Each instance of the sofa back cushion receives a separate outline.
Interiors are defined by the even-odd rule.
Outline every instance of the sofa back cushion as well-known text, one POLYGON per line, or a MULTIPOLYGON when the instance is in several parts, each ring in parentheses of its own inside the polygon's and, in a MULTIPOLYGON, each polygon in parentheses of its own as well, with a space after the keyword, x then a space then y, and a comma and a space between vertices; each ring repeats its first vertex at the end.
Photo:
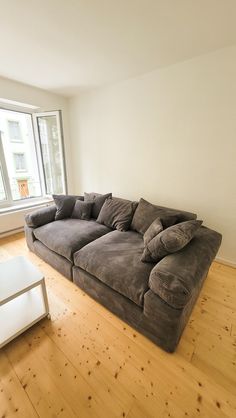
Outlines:
POLYGON ((178 222, 178 220, 179 216, 174 214, 175 215, 168 215, 156 218, 148 228, 144 234, 143 237, 145 247, 155 236, 168 227, 173 225, 178 222))
POLYGON ((93 202, 86 202, 78 200, 75 203, 72 214, 71 213, 71 218, 86 220, 88 220, 91 218, 91 214, 93 205, 93 202))
POLYGON ((133 215, 138 203, 127 200, 119 198, 113 198, 111 199, 107 199, 103 205, 99 214, 97 221, 98 222, 114 229, 121 231, 125 231, 129 229, 133 216, 133 215))
POLYGON ((52 196, 54 200, 57 210, 55 216, 55 220, 60 220, 62 219, 71 217, 71 216, 76 200, 83 200, 83 196, 67 195, 59 195, 53 194, 52 196))
POLYGON ((143 254, 141 260, 144 262, 157 262, 167 255, 178 251, 185 247, 192 239, 197 231, 200 227, 203 221, 197 220, 190 220, 172 226, 164 230, 158 234, 145 246, 143 254))
POLYGON ((148 228, 151 224, 156 218, 174 214, 178 216, 178 222, 195 219, 197 218, 197 215, 195 214, 179 210, 155 205, 141 198, 139 202, 138 206, 135 212, 131 225, 131 229, 136 231, 142 234, 144 234, 148 228))
POLYGON ((98 216, 103 205, 106 200, 112 198, 112 193, 108 193, 103 195, 95 192, 87 193, 85 191, 84 196, 84 201, 87 202, 93 202, 92 215, 91 213, 92 218, 97 219, 98 216))

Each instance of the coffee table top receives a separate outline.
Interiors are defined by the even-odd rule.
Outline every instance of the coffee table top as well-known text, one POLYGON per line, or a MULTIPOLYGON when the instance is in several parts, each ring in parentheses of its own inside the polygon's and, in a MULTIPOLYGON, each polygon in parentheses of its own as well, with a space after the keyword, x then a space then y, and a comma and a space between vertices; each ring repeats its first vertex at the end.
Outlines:
POLYGON ((0 264, 0 305, 1 305, 28 290, 38 285, 40 281, 42 281, 44 277, 42 273, 29 261, 23 256, 18 256, 0 264))

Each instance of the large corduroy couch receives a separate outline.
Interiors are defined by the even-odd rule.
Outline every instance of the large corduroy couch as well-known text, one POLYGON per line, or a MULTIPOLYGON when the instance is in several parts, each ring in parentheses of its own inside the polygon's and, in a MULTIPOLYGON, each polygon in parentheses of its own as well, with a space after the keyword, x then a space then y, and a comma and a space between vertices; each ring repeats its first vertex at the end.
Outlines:
POLYGON ((141 198, 139 203, 119 198, 112 198, 111 194, 103 195, 92 193, 83 196, 54 196, 55 204, 35 211, 26 216, 25 231, 28 248, 99 302, 165 350, 171 353, 175 350, 198 296, 211 264, 219 248, 221 241, 221 234, 201 225, 202 221, 196 221, 196 214, 154 205, 141 198))

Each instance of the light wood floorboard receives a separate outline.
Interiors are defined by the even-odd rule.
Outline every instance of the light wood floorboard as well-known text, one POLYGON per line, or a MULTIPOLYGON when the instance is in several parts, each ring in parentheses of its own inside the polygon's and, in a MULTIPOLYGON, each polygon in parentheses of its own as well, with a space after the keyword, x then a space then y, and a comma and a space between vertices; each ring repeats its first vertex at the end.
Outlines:
POLYGON ((45 275, 51 314, 51 320, 45 319, 0 350, 0 418, 15 417, 26 418, 30 417, 95 418, 156 418, 203 417, 207 418, 236 417, 236 269, 217 263, 213 263, 197 303, 175 354, 167 354, 96 302, 35 255, 28 251, 23 233, 0 240, 0 262, 18 255, 24 255, 34 263, 45 275))

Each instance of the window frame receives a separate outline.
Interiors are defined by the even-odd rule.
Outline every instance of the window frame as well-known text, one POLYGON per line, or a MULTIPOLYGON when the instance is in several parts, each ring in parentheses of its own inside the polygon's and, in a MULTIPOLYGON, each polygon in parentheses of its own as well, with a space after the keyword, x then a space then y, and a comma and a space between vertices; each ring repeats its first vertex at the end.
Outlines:
POLYGON ((6 199, 2 201, 0 201, 0 208, 9 206, 12 202, 11 195, 11 190, 9 181, 7 168, 5 159, 3 147, 1 137, 1 131, 0 134, 0 161, 2 176, 4 189, 5 191, 6 199))
MULTIPOLYGON (((39 131, 37 120, 37 117, 44 116, 56 116, 57 120, 57 124, 59 131, 60 146, 62 158, 63 184, 63 193, 67 193, 67 181, 65 157, 64 137, 63 133, 62 116, 61 110, 40 112, 36 112, 35 109, 21 108, 17 106, 5 106, 0 103, 0 110, 12 111, 18 113, 23 113, 31 116, 32 128, 36 157, 38 166, 41 191, 41 195, 37 197, 31 197, 24 199, 13 200, 10 184, 8 176, 8 171, 1 138, 1 130, 0 133, 0 164, 2 173, 4 189, 6 196, 6 200, 0 201, 0 211, 5 208, 10 209, 19 206, 25 207, 26 203, 30 205, 33 203, 38 204, 46 199, 51 200, 52 196, 46 193, 46 181, 44 173, 42 152, 39 131)), ((15 141, 20 143, 21 141, 15 141)))
POLYGON ((38 118, 48 116, 56 116, 58 131, 59 129, 59 137, 61 140, 59 146, 61 153, 62 174, 63 180, 63 192, 65 195, 68 191, 66 170, 65 153, 64 139, 62 119, 62 114, 61 110, 56 110, 54 111, 36 112, 32 112, 32 117, 34 121, 33 125, 35 132, 36 143, 38 146, 40 158, 40 162, 38 162, 40 166, 40 176, 42 177, 44 185, 44 196, 48 197, 52 195, 47 193, 46 177, 45 170, 43 164, 43 158, 42 145, 40 139, 40 130, 38 120, 38 118))

